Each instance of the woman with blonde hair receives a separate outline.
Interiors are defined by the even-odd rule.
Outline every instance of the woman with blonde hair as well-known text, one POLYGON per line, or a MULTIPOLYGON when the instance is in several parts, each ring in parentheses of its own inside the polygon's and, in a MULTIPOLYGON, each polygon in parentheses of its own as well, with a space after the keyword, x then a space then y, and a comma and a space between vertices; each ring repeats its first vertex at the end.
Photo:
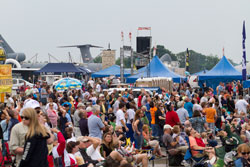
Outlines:
POLYGON ((104 158, 108 157, 110 154, 114 149, 115 142, 113 138, 113 135, 112 134, 108 132, 107 134, 106 132, 103 136, 103 141, 102 141, 103 143, 101 145, 101 153, 104 158))
POLYGON ((158 141, 156 140, 151 140, 151 137, 149 131, 149 126, 147 125, 143 125, 142 130, 143 130, 142 133, 144 140, 143 146, 145 147, 149 146, 153 148, 154 149, 153 154, 157 154, 160 157, 164 157, 164 155, 162 155, 161 149, 158 141))
POLYGON ((47 167, 48 165, 47 157, 48 153, 47 142, 52 143, 53 142, 53 138, 51 133, 45 128, 45 126, 40 123, 38 119, 38 115, 36 111, 32 108, 27 108, 23 110, 21 117, 24 125, 28 126, 28 131, 25 137, 24 153, 19 167, 34 167, 32 166, 47 167))

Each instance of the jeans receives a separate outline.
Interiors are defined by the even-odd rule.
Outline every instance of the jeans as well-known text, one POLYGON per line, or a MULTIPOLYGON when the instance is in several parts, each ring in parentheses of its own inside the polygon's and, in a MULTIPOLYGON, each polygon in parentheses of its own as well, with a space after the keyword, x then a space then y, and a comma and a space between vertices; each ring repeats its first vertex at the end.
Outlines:
POLYGON ((215 125, 218 129, 221 129, 221 116, 217 118, 215 125))
POLYGON ((156 124, 151 124, 152 128, 152 136, 157 137, 158 135, 158 125, 156 124))
POLYGON ((142 134, 142 132, 139 136, 137 133, 134 133, 135 144, 135 148, 137 149, 141 149, 141 148, 143 145, 143 139, 144 141, 142 134))
POLYGON ((161 145, 163 143, 162 140, 163 132, 163 128, 158 124, 156 124, 157 126, 158 135, 159 139, 158 139, 161 145))

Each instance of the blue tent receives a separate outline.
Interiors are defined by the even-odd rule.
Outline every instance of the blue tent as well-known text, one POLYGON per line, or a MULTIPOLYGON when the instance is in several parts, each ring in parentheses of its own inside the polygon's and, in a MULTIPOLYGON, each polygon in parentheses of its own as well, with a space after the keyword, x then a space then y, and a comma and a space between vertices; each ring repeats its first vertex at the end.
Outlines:
POLYGON ((205 74, 209 71, 207 70, 202 70, 202 71, 192 74, 193 76, 197 76, 203 74, 205 74))
POLYGON ((139 78, 143 77, 143 78, 147 77, 147 76, 148 66, 150 70, 150 77, 168 77, 173 79, 173 81, 179 83, 185 80, 186 80, 186 78, 175 73, 169 70, 161 61, 158 57, 159 56, 154 56, 151 62, 146 66, 138 70, 138 73, 132 76, 129 76, 126 81, 128 83, 133 83, 139 78))
MULTIPOLYGON (((91 75, 94 78, 99 78, 113 76, 120 77, 120 66, 116 65, 112 65, 114 66, 111 66, 107 68, 100 71, 96 72, 91 75)), ((129 69, 125 69, 124 72, 124 77, 126 77, 130 75, 130 71, 129 69)))
POLYGON ((211 87, 215 90, 216 90, 216 88, 219 84, 220 82, 224 82, 224 83, 233 81, 234 80, 242 80, 242 76, 241 72, 237 71, 233 66, 224 55, 221 60, 209 71, 207 73, 201 74, 198 75, 199 79, 199 84, 201 87, 203 83, 206 83, 206 86, 211 87))
POLYGON ((245 80, 247 81, 243 81, 243 88, 250 88, 250 80, 245 80))
POLYGON ((71 74, 79 74, 83 72, 81 71, 76 67, 75 66, 74 64, 70 63, 48 63, 48 64, 44 66, 44 67, 37 71, 34 72, 37 73, 44 75, 54 75, 71 74))

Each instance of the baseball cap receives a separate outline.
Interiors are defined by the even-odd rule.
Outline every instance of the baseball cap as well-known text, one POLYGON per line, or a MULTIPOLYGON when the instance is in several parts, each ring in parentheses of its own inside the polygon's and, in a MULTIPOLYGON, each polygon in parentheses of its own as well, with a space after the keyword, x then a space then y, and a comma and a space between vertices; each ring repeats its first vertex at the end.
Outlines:
POLYGON ((23 109, 27 108, 31 108, 36 109, 37 108, 41 108, 41 107, 38 101, 31 99, 28 100, 28 101, 24 103, 23 109))
POLYGON ((173 127, 171 125, 167 124, 165 125, 164 126, 164 130, 167 129, 171 129, 172 131, 173 127))

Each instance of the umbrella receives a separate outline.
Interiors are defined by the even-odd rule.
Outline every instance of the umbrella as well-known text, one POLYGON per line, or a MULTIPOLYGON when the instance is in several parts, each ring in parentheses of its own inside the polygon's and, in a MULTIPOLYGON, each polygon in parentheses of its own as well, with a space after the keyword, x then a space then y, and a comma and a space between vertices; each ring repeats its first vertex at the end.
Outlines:
POLYGON ((55 88, 58 91, 64 91, 68 89, 81 89, 82 85, 82 84, 79 80, 72 78, 64 78, 62 79, 57 82, 56 81, 55 88))

